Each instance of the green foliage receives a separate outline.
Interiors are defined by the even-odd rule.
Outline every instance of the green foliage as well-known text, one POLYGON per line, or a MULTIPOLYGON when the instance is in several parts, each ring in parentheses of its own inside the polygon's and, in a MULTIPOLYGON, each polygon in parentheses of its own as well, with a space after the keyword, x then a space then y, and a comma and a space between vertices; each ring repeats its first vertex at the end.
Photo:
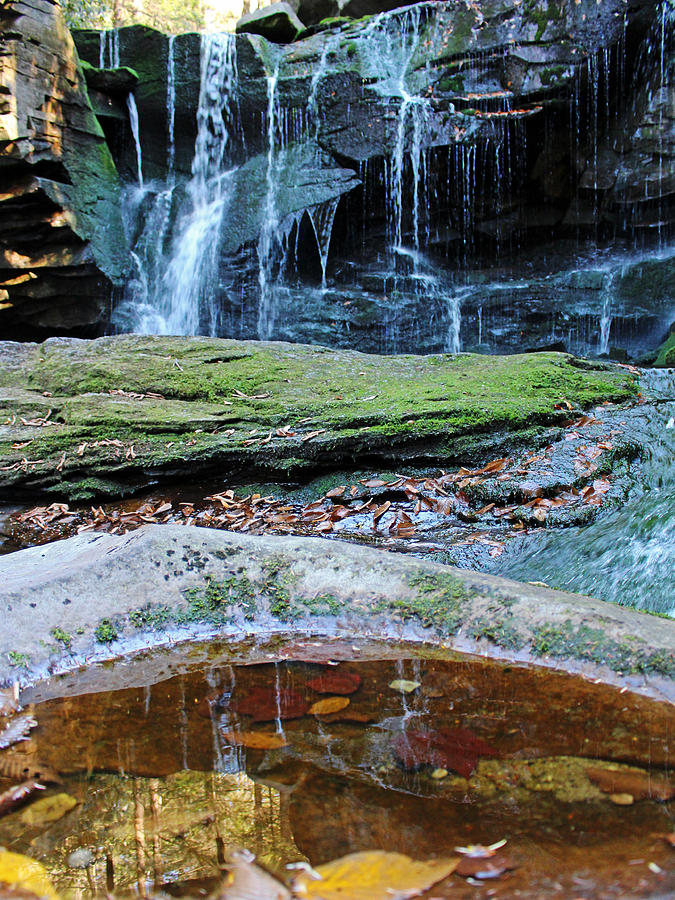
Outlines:
POLYGON ((51 635, 55 640, 63 645, 67 649, 71 649, 72 637, 70 634, 60 627, 57 626, 51 629, 51 635))
POLYGON ((30 657, 28 654, 15 651, 9 651, 8 656, 10 665, 19 668, 27 669, 30 663, 30 657))
POLYGON ((166 32, 175 33, 203 30, 205 26, 206 6, 202 0, 146 0, 142 5, 128 0, 62 0, 62 8, 66 24, 71 28, 84 28, 107 29, 137 24, 144 24, 166 32))

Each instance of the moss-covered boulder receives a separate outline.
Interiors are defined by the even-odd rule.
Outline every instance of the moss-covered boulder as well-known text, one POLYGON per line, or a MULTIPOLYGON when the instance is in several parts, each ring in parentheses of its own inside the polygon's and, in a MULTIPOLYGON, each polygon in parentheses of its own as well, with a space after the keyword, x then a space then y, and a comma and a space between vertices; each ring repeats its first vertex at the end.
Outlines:
POLYGON ((450 355, 382 357, 310 346, 197 338, 144 337, 133 335, 85 341, 52 338, 42 344, 0 344, 0 481, 6 492, 46 491, 62 497, 113 496, 135 491, 160 478, 191 478, 216 473, 226 479, 253 473, 279 479, 304 477, 334 468, 364 465, 448 465, 454 462, 478 462, 499 451, 530 442, 570 416, 566 406, 581 410, 601 401, 627 399, 635 394, 634 376, 625 369, 581 362, 559 352, 510 356, 450 355))
POLYGON ((660 346, 654 365, 658 367, 675 367, 675 330, 672 330, 665 342, 660 346))

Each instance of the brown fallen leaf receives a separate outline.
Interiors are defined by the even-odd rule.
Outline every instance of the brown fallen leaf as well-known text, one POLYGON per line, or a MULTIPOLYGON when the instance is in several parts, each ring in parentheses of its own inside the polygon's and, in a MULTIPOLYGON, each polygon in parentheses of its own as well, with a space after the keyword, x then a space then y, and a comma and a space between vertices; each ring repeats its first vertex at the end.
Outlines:
POLYGON ((291 900, 292 896, 288 888, 280 881, 256 863, 254 854, 244 849, 235 849, 228 853, 226 859, 226 872, 221 883, 211 896, 213 900, 291 900))
POLYGON ((333 498, 340 497, 344 494, 346 490, 346 485, 341 486, 337 487, 330 490, 326 493, 326 498, 333 498))
POLYGON ((237 746, 242 746, 252 749, 259 749, 263 750, 278 749, 287 746, 288 742, 283 734, 256 732, 222 731, 221 734, 224 740, 229 744, 237 746))
POLYGON ((7 748, 14 744, 28 739, 27 736, 30 731, 37 726, 37 721, 30 715, 23 715, 12 719, 0 734, 0 749, 7 748))
POLYGON ((471 877, 481 880, 485 880, 497 878, 506 872, 516 868, 512 861, 506 856, 501 854, 496 854, 489 857, 463 856, 458 865, 455 871, 457 875, 464 877, 471 877))
POLYGON ((637 800, 648 798, 664 802, 675 797, 675 785, 666 777, 636 770, 616 769, 608 769, 596 767, 590 767, 585 770, 588 777, 603 793, 618 795, 623 794, 632 795, 637 800))
POLYGON ((18 681, 9 687, 0 689, 0 716, 7 716, 19 710, 19 690, 18 681))
POLYGON ((317 716, 327 715, 341 711, 351 704, 349 697, 339 696, 326 698, 315 702, 308 710, 309 714, 317 716))
POLYGON ((316 868, 316 873, 322 876, 317 880, 311 873, 301 872, 293 881, 293 891, 299 897, 315 898, 315 900, 405 900, 419 895, 447 877, 454 871, 459 861, 457 858, 431 860, 427 862, 417 861, 403 854, 377 850, 353 853, 316 868))

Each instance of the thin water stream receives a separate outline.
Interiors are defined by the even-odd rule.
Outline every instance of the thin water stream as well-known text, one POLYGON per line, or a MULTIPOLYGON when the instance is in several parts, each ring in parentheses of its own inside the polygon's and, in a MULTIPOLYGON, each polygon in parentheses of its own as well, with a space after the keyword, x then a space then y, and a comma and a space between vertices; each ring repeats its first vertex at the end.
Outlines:
MULTIPOLYGON (((672 804, 664 799, 674 792, 672 734, 675 721, 672 706, 564 674, 470 658, 388 652, 378 657, 376 647, 352 648, 346 662, 330 660, 336 646, 309 638, 281 651, 282 661, 246 665, 234 646, 210 648, 211 663, 110 692, 79 693, 77 676, 68 678, 68 696, 29 706, 38 723, 29 740, 0 755, 0 772, 18 761, 60 782, 49 787, 46 795, 69 794, 78 804, 55 821, 45 821, 27 805, 0 819, 0 844, 41 860, 62 895, 147 893, 195 897, 216 887, 219 866, 231 845, 244 846, 283 878, 286 864, 308 860, 314 867, 350 852, 379 849, 402 852, 418 859, 452 856, 456 848, 505 840, 488 883, 455 874, 423 896, 467 898, 488 887, 497 898, 583 897, 589 900, 666 896, 675 888, 675 852, 661 836, 673 832, 672 804), (89 873, 75 864, 85 853, 90 862, 89 873)), ((123 683, 134 685, 148 663, 118 663, 123 683)), ((262 649, 251 653, 251 664, 260 659, 262 649)))

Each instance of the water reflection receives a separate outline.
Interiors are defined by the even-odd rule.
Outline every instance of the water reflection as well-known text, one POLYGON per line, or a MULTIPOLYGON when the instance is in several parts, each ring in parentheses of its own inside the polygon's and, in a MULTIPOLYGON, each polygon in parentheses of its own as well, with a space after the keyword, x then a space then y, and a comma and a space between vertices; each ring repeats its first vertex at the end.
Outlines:
MULTIPOLYGON (((116 891, 197 896, 214 888, 227 846, 245 846, 275 872, 300 859, 316 865, 361 849, 395 850, 422 859, 451 854, 455 846, 506 839, 515 869, 494 882, 495 897, 542 897, 559 885, 588 897, 630 896, 640 884, 643 896, 675 888, 674 851, 658 835, 673 831, 669 804, 654 800, 675 794, 675 781, 671 781, 673 706, 559 673, 480 660, 401 659, 321 664, 308 661, 217 667, 180 675, 152 686, 47 701, 30 709, 40 723, 29 739, 0 756, 0 771, 8 772, 11 761, 62 781, 48 790, 75 796, 79 806, 55 822, 26 826, 19 810, 0 820, 0 844, 40 859, 51 872, 58 890, 69 896, 116 891), (85 847, 96 861, 88 870, 73 868, 71 853, 85 847), (634 794, 628 806, 615 802, 628 785, 634 794)), ((456 875, 433 889, 433 897, 470 897, 475 888, 456 875)))

